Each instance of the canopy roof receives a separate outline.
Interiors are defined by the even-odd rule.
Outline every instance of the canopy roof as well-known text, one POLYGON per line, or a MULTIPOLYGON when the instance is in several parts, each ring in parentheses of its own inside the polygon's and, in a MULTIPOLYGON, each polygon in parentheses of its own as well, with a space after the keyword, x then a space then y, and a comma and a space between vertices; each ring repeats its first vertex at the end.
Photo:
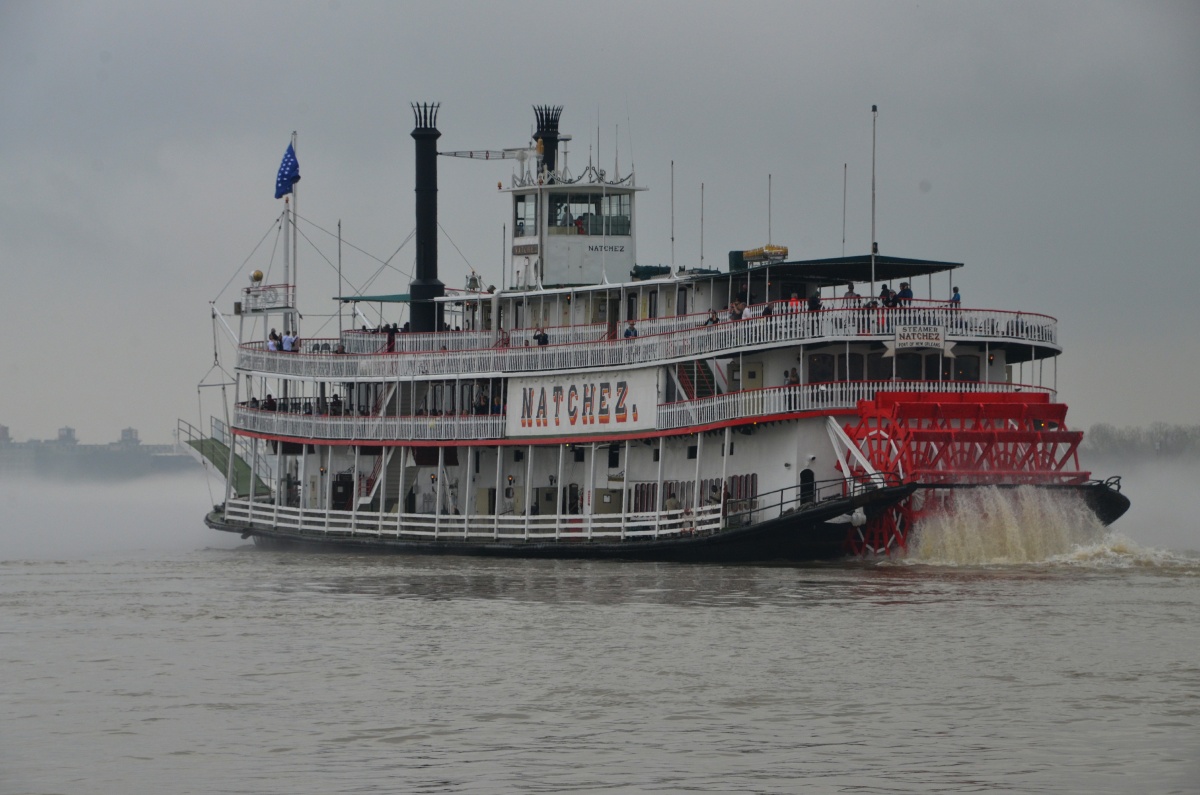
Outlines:
MULTIPOLYGON (((812 281, 824 281, 832 283, 868 282, 872 280, 872 264, 870 255, 783 262, 769 264, 757 264, 747 270, 756 271, 770 267, 773 274, 788 275, 812 281)), ((879 282, 895 281, 899 279, 944 272, 963 267, 963 263, 947 262, 876 255, 874 266, 874 281, 879 282)))

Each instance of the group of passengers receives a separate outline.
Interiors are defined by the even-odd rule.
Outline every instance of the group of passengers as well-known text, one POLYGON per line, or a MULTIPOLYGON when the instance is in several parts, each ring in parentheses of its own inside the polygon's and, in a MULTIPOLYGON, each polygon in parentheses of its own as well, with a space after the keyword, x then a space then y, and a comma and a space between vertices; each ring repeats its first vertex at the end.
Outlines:
POLYGON ((339 394, 334 394, 330 399, 318 398, 314 401, 310 398, 275 398, 269 392, 261 402, 257 397, 251 397, 247 404, 248 408, 266 411, 310 415, 319 415, 340 416, 344 413, 343 402, 339 394))
POLYGON ((300 340, 298 336, 295 332, 285 330, 281 336, 273 327, 270 331, 267 342, 267 350, 271 351, 300 352, 300 340))

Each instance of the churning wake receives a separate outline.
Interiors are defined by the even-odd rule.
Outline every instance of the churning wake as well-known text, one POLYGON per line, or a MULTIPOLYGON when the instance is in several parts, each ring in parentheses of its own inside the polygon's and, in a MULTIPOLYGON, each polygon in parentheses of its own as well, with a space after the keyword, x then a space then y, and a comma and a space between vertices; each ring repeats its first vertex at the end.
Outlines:
POLYGON ((961 566, 1043 563, 1103 567, 1170 566, 1197 567, 1197 561, 1188 556, 1162 550, 1146 549, 1101 524, 1079 496, 1071 493, 1025 486, 1013 489, 981 488, 956 493, 954 511, 922 517, 911 540, 906 560, 912 563, 961 566))

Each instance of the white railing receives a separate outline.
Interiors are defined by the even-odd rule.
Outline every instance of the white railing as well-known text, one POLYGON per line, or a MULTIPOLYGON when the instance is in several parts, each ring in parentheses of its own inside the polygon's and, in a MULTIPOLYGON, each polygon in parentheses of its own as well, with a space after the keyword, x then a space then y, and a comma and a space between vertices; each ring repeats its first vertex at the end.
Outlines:
POLYGON ((420 416, 331 416, 284 413, 238 406, 235 412, 235 423, 239 429, 275 436, 312 439, 378 441, 401 440, 447 440, 498 439, 504 437, 505 419, 504 415, 420 416))
POLYGON ((702 506, 696 511, 681 509, 620 514, 586 515, 571 514, 526 516, 513 514, 464 516, 384 512, 302 509, 246 500, 232 500, 226 503, 226 517, 230 521, 294 531, 313 536, 452 541, 544 542, 550 540, 572 541, 652 539, 715 533, 722 527, 721 506, 716 504, 702 506))
MULTIPOLYGON (((800 412, 855 408, 859 400, 873 400, 877 392, 944 392, 974 394, 1021 392, 1055 394, 1053 389, 1033 385, 955 381, 903 381, 881 380, 820 383, 749 390, 659 405, 657 429, 664 430, 725 422, 740 418, 765 417, 800 412)), ((311 439, 374 441, 495 440, 507 438, 505 417, 501 415, 380 416, 328 416, 269 411, 240 405, 235 408, 235 424, 239 429, 276 436, 311 439)))
MULTIPOLYGON (((239 350, 238 369, 318 380, 360 379, 369 380, 430 376, 435 377, 617 367, 714 355, 739 349, 800 342, 850 340, 861 341, 884 340, 892 336, 897 325, 942 325, 951 339, 1008 340, 1057 345, 1057 321, 1046 316, 990 310, 966 310, 931 305, 883 309, 840 308, 813 312, 779 312, 746 320, 691 327, 665 333, 601 341, 589 341, 541 346, 436 351, 425 354, 393 353, 366 355, 267 351, 261 342, 243 344, 239 350)), ((684 316, 692 321, 701 316, 684 316)))
POLYGON ((1054 394, 1053 389, 1028 385, 955 381, 850 381, 765 388, 731 393, 658 405, 658 429, 670 429, 724 422, 739 418, 778 415, 797 412, 856 408, 859 400, 873 400, 876 393, 882 391, 967 393, 971 394, 1024 392, 1054 394))

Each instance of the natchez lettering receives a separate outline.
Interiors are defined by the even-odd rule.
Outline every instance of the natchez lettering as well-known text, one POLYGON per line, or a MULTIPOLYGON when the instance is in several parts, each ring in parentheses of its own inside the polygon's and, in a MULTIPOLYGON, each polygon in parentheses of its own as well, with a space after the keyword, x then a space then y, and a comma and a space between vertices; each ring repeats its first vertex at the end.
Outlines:
POLYGON ((626 381, 617 381, 614 386, 607 382, 575 384, 565 387, 558 385, 551 387, 527 387, 522 389, 520 425, 524 427, 548 427, 552 419, 554 426, 561 426, 564 416, 571 426, 596 424, 627 423, 631 411, 635 423, 637 419, 637 408, 635 404, 628 404, 628 387, 626 381))

